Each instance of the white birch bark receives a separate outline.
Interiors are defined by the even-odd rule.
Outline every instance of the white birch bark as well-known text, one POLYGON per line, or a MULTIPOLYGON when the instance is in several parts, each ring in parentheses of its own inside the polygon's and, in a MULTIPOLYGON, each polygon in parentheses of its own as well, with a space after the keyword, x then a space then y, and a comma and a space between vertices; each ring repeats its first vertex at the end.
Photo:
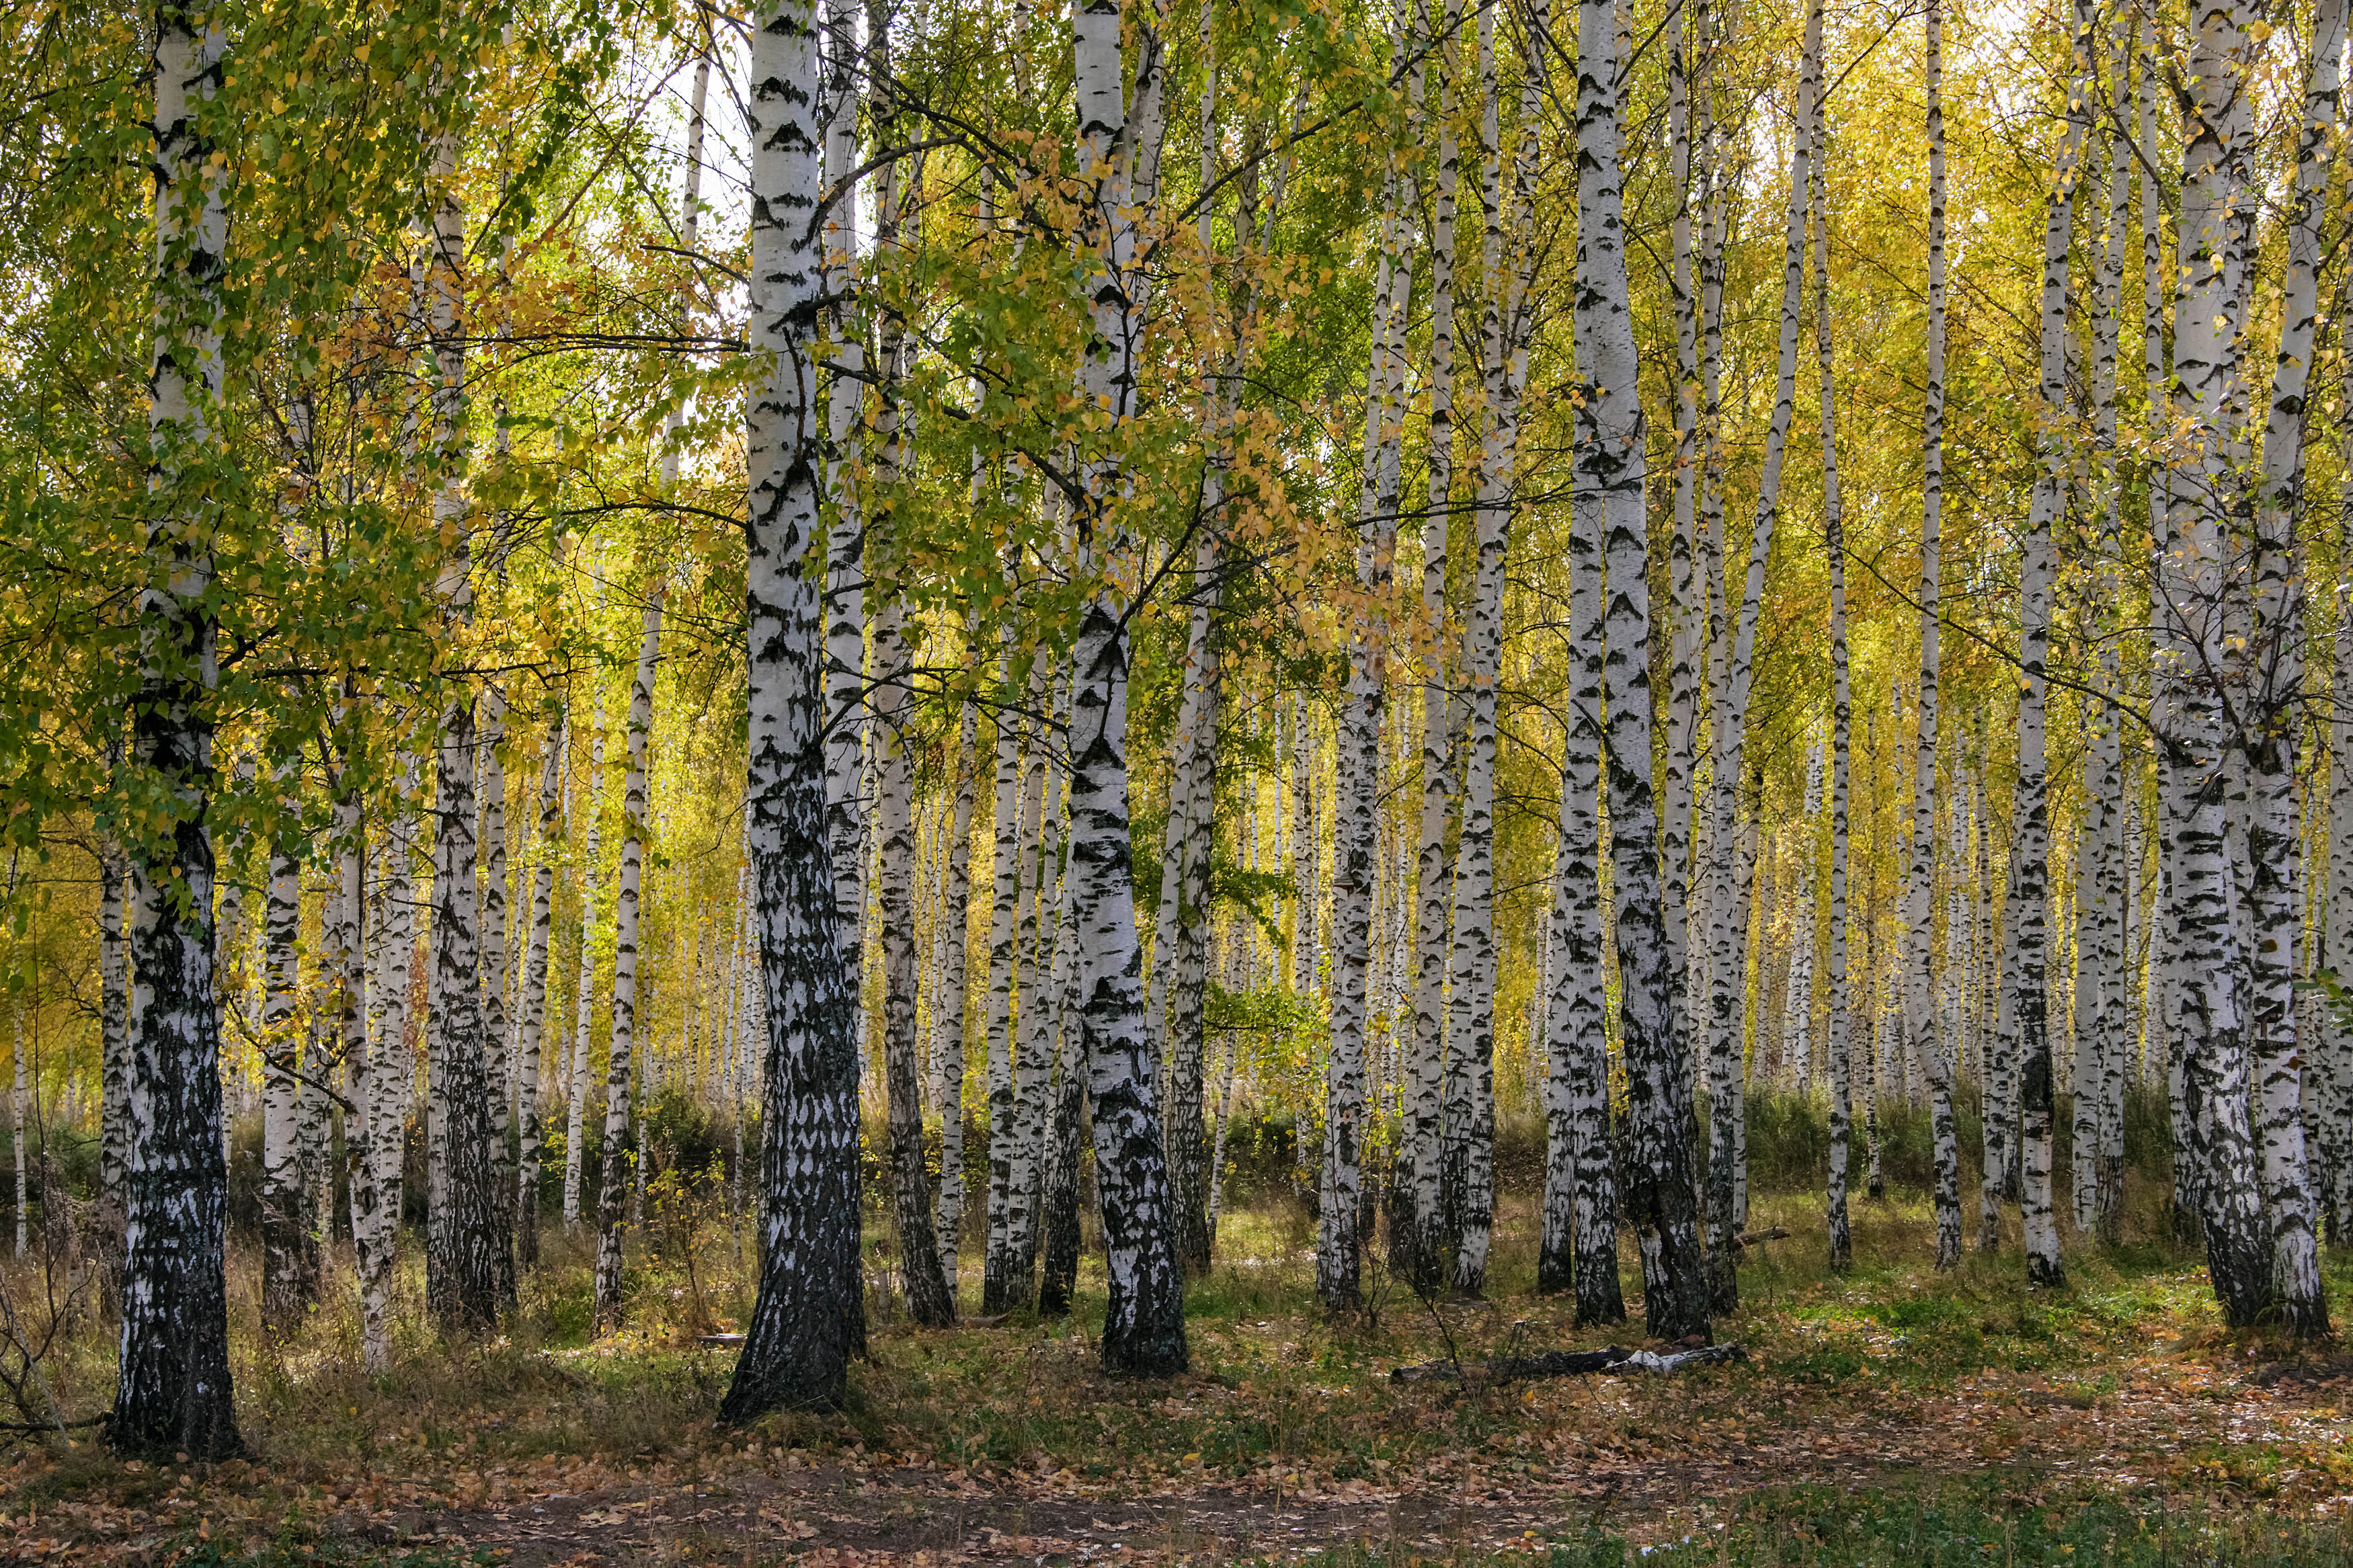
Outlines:
POLYGON ((963 708, 958 729, 956 785, 949 828, 945 893, 941 912, 939 982, 933 1002, 933 1065, 936 1086, 934 1100, 943 1132, 934 1223, 943 1268, 952 1303, 955 1297, 965 1196, 965 1110, 966 984, 969 928, 971 822, 976 801, 975 707, 967 701, 963 708))
POLYGON ((596 1225, 595 1315, 599 1331, 617 1330, 622 1323, 623 1205, 631 1172, 642 1172, 646 1153, 641 1139, 624 1154, 624 1145, 629 1139, 632 1071, 637 1031, 643 860, 648 827, 648 755, 666 585, 658 570, 643 611, 640 645, 627 719, 627 767, 623 798, 621 850, 616 883, 615 963, 596 1225))
POLYGON ((857 1167, 856 977, 843 966, 837 938, 826 811, 820 599, 804 569, 819 528, 813 321, 825 281, 811 228, 822 188, 816 110, 818 64, 810 0, 784 0, 759 17, 751 39, 751 333, 756 374, 748 419, 747 648, 750 723, 746 837, 754 881, 765 1019, 760 1292, 721 1419, 738 1424, 772 1410, 839 1399, 849 1360, 865 1348, 857 1167))
POLYGON ((1449 689, 1446 584, 1453 482, 1457 199, 1460 173, 1457 57, 1462 24, 1461 0, 1444 0, 1439 36, 1433 40, 1440 83, 1433 191, 1427 505, 1421 537, 1421 611, 1425 641, 1420 697, 1419 782, 1410 1065, 1401 1123, 1410 1193, 1398 1212, 1409 1220, 1400 1247, 1402 1270, 1419 1289, 1435 1289, 1448 1264, 1430 1244, 1441 1233, 1442 1100, 1445 1063, 1444 985, 1452 868, 1444 844, 1455 791, 1451 740, 1453 696, 1449 689))
POLYGON ((160 498, 141 539, 147 580, 138 595, 139 689, 133 706, 132 763, 172 805, 168 831, 131 852, 129 957, 132 981, 126 1226, 116 1392, 105 1439, 115 1453, 148 1457, 185 1451, 200 1459, 227 1458, 238 1451, 228 1357, 225 1266, 226 1188, 213 966, 213 853, 206 821, 213 745, 210 700, 216 682, 216 621, 209 602, 214 560, 194 499, 177 494, 178 482, 213 449, 223 372, 221 279, 227 245, 226 166, 195 108, 218 91, 227 49, 227 34, 175 4, 159 5, 153 54, 154 333, 149 380, 150 486, 160 498))
POLYGON ((2300 134, 2278 342, 2262 450, 2252 584, 2241 576, 2239 591, 2253 595, 2252 648, 2257 665, 2241 730, 2251 781, 2249 915, 2257 937, 2251 947, 2251 1047, 2274 1310, 2295 1336, 2306 1339, 2328 1332, 2327 1303, 2318 1261, 2317 1224, 2302 1113, 2302 1060, 2295 1004, 2303 901, 2297 850, 2296 753, 2304 692, 2302 599, 2295 535, 2303 503, 2304 431, 2316 332, 2324 205, 2332 163, 2346 25, 2346 0, 2317 0, 2300 134))
MULTIPOLYGON (((1078 1024, 1084 1041, 1105 1247, 1108 1297, 1101 1352, 1106 1368, 1150 1376, 1180 1371, 1187 1361, 1168 1174, 1161 1145, 1154 1068, 1145 1022, 1129 844, 1127 710, 1130 640, 1124 596, 1105 578, 1088 597, 1075 640, 1070 737, 1071 913, 1077 929, 1078 1024)), ((1081 166, 1092 187, 1082 203, 1082 238, 1091 261, 1087 287, 1092 330, 1081 376, 1083 391, 1116 434, 1134 409, 1137 306, 1129 286, 1140 213, 1113 155, 1131 134, 1124 102, 1120 0, 1082 0, 1071 18, 1081 166)), ((1134 544, 1108 516, 1121 483, 1115 461, 1089 461, 1075 530, 1087 566, 1126 567, 1134 544)))
POLYGON ((556 843, 565 803, 563 765, 568 745, 567 709, 552 689, 545 708, 539 798, 536 866, 533 866, 531 932, 524 963, 518 1041, 518 1169, 515 1217, 515 1243, 519 1268, 535 1267, 538 1258, 541 1162, 544 1131, 541 1121, 540 1090, 548 1012, 548 980, 556 843))
MULTIPOLYGON (((1711 1301, 1692 1151, 1696 1138, 1691 1084, 1672 1016, 1676 996, 1662 900, 1651 763, 1651 640, 1643 439, 1620 180, 1622 45, 1610 0, 1584 0, 1580 12, 1577 94, 1579 161, 1577 339, 1588 389, 1578 411, 1576 502, 1598 513, 1603 534, 1609 647, 1603 680, 1609 710, 1606 765, 1620 986, 1620 1015, 1630 1122, 1625 1204, 1638 1233, 1650 1333, 1669 1340, 1708 1331, 1711 1301)), ((1541 66, 1534 65, 1523 88, 1523 210, 1532 181, 1541 66)), ((1512 391, 1525 379, 1526 333, 1520 331, 1512 391)), ((1540 37, 1547 31, 1546 0, 1535 0, 1533 26, 1540 37)))
MULTIPOLYGON (((1919 587, 1920 681, 1915 750, 1906 1003, 1910 1032, 1918 1044, 1926 1078, 1931 1121, 1936 1268, 1957 1268, 1962 1252, 1958 1150, 1953 1104, 1954 1077, 1959 1045, 1949 1016, 1940 1006, 1934 931, 1936 791, 1939 755, 1941 521, 1943 506, 1947 264, 1946 247, 1946 150, 1942 95, 1944 0, 1926 0, 1926 132, 1928 163, 1928 289, 1924 407, 1922 517, 1919 587)), ((1962 816, 1948 804, 1947 813, 1957 824, 1962 816)))
MULTIPOLYGON (((1395 447, 1403 377, 1403 306, 1411 286, 1405 217, 1410 189, 1394 160, 1388 173, 1372 298, 1375 314, 1366 382, 1364 460, 1356 545, 1356 583, 1367 601, 1352 626, 1346 691, 1336 729, 1332 894, 1330 1039, 1325 1072, 1316 1254, 1317 1295, 1328 1311, 1353 1310, 1361 1302, 1361 1215, 1366 1113, 1366 1064, 1368 985, 1372 954, 1378 780, 1386 709, 1387 658, 1377 605, 1388 585, 1396 531, 1395 447)), ((1392 35, 1392 76, 1415 47, 1414 27, 1400 6, 1392 35)))
POLYGON ((1452 876, 1452 942, 1449 959, 1448 1091, 1446 1098, 1445 1240, 1453 1243, 1452 1285, 1465 1296, 1482 1294, 1493 1220, 1493 992, 1496 960, 1493 914, 1496 688, 1500 677, 1504 578, 1515 491, 1519 405, 1527 370, 1522 310, 1534 271, 1530 240, 1540 47, 1531 47, 1523 64, 1522 136, 1512 164, 1513 184, 1506 198, 1492 9, 1482 7, 1478 17, 1483 163, 1481 357, 1485 407, 1477 496, 1474 564, 1461 654, 1465 711, 1461 752, 1461 817, 1452 876))
MULTIPOLYGON (((1852 1123, 1848 952, 1850 755, 1852 716, 1842 506, 1838 482, 1835 418, 1835 383, 1830 310, 1826 125, 1820 91, 1813 94, 1813 252, 1815 273, 1825 542, 1830 577, 1831 658, 1832 674, 1831 862, 1831 879, 1828 1047, 1831 1110, 1827 1197, 1830 1264, 1836 1270, 1851 1267, 1852 1247, 1847 1192, 1852 1123)), ((1802 910, 1805 946, 1811 947, 1811 900, 1802 910)), ((1933 780, 1933 754, 1924 776, 1933 780)), ((1936 99, 1930 97, 1931 114, 1937 114, 1936 99)))
MULTIPOLYGON (((2051 1194, 2054 1091, 2049 1015, 2049 975, 2052 957, 2045 723, 2046 665, 2055 564, 2052 532, 2065 502, 2069 457, 2063 436, 2047 426, 2038 437, 2040 468, 2033 492, 2021 563, 2020 699, 2017 721, 2018 773, 2012 861, 2017 872, 2019 929, 2011 983, 2018 1049, 2021 1211, 2028 1280, 2035 1286, 2057 1286, 2064 1280, 2051 1194)), ((2087 0, 2077 0, 2067 119, 2047 209, 2041 302, 2041 392, 2052 420, 2065 408, 2069 259, 2081 152, 2089 121, 2087 99, 2091 78, 2091 11, 2087 0)))
POLYGON ((605 761, 605 731, 602 681, 592 669, 592 715, 589 768, 582 811, 586 824, 581 856, 580 930, 580 962, 576 990, 575 1025, 567 1076, 564 1217, 567 1231, 575 1230, 580 1223, 584 1149, 596 988, 596 942, 601 864, 601 809, 605 761))
MULTIPOLYGON (((300 1016, 301 867, 293 839, 281 834, 271 844, 264 919, 265 994, 261 1017, 263 1094, 261 1159, 262 1319, 267 1333, 288 1340, 299 1331, 315 1292, 315 1269, 307 1267, 306 1186, 302 1179, 300 1122, 302 1026, 300 1016)), ((278 775, 281 811, 293 812, 299 774, 293 765, 280 763, 278 775)))
MULTIPOLYGON (((1781 477, 1793 408, 1812 151, 1813 103, 1820 89, 1821 26, 1819 2, 1809 12, 1792 134, 1775 405, 1767 429, 1742 600, 1723 659, 1711 719, 1714 775, 1711 786, 1714 848, 1708 1064, 1711 1105, 1733 1105, 1741 1074, 1745 977, 1740 962, 1746 933, 1731 929, 1738 857, 1734 853, 1757 628, 1771 542, 1778 515, 1781 477)), ((1708 1239, 1719 1310, 1736 1305, 1738 1283, 1729 1244, 1736 1235, 1737 1131, 1731 1118, 1712 1115, 1709 1132, 1708 1239)))

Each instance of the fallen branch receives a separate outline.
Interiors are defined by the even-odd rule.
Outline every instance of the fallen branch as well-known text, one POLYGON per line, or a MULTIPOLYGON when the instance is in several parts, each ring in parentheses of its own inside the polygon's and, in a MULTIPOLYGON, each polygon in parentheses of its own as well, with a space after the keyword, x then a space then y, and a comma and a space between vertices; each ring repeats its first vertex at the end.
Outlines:
POLYGON ((1776 1226, 1765 1230, 1742 1234, 1736 1238, 1736 1245, 1745 1247, 1765 1241, 1788 1238, 1791 1234, 1787 1228, 1776 1226))
POLYGON ((1394 1368, 1390 1375, 1393 1383, 1456 1379, 1467 1384, 1503 1383, 1517 1380, 1617 1372, 1622 1370, 1671 1373, 1691 1366, 1746 1359, 1745 1350, 1737 1342, 1727 1342, 1663 1354, 1613 1346, 1588 1352, 1556 1352, 1461 1364, 1459 1373, 1453 1361, 1440 1361, 1394 1368))

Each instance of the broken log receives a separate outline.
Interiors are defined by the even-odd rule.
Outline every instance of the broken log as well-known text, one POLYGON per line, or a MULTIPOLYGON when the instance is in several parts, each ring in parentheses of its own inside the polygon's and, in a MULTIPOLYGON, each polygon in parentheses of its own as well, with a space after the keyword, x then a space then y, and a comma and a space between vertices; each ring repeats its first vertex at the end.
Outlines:
POLYGON ((1394 1368, 1390 1375, 1393 1383, 1458 1379, 1464 1384, 1499 1383, 1538 1378, 1633 1371, 1672 1373, 1689 1366, 1745 1360, 1746 1351, 1736 1342, 1662 1353, 1611 1346, 1587 1352, 1556 1352, 1461 1363, 1444 1360, 1394 1368))

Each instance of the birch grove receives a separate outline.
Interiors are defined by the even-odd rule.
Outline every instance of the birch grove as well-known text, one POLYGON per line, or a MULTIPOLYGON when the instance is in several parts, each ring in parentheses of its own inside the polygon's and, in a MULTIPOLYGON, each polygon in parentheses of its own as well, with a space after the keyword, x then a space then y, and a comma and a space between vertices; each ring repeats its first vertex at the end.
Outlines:
POLYGON ((126 1456, 237 1454, 232 1338, 290 1358, 348 1315, 353 1356, 387 1377, 418 1342, 498 1343, 584 1278, 587 1341, 691 1311, 695 1340, 736 1350, 724 1420, 852 1399, 870 1337, 1068 1317, 1108 1372, 1168 1379, 1192 1363, 1187 1300, 1293 1264, 1330 1331, 1533 1289, 1576 1321, 1681 1342, 1739 1319, 1793 1253, 1834 1277, 1904 1258, 2048 1292, 2142 1246, 2199 1263, 2227 1327, 2327 1336, 2328 1257, 2353 1231, 2353 455, 2339 157, 2346 1, 1790 13, 1689 0, 1350 0, 1335 7, 808 0, 602 21, 421 0, 414 31, 320 17, 316 40, 175 4, 27 54, 26 143, 0 145, 23 241, 0 253, 0 775, 7 827, 13 1188, 21 1267, 70 1244, 120 1327, 108 1444, 126 1456), (69 82, 121 78, 153 100, 83 113, 132 196, 63 155, 69 82))

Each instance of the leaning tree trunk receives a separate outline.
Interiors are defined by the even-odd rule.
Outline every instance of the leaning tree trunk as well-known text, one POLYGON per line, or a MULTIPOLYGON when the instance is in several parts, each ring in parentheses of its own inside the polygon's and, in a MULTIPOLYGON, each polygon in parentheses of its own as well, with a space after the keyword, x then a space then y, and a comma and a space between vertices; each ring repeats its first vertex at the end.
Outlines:
MULTIPOLYGON (((1672 1016, 1677 994, 1664 926, 1651 775, 1649 605, 1644 497, 1645 472, 1638 362, 1630 308, 1620 179, 1621 79, 1615 8, 1609 0, 1583 0, 1580 16, 1577 103, 1579 157, 1577 320, 1578 358, 1589 374, 1577 431, 1577 501, 1599 511, 1605 536, 1609 657, 1604 673, 1609 730, 1606 761, 1630 1139, 1625 1201, 1641 1245, 1650 1333, 1671 1341, 1709 1331, 1710 1299, 1692 1156, 1695 1137, 1692 1089, 1672 1016)), ((1531 65, 1523 100, 1522 203, 1532 181, 1541 67, 1531 65)), ((1546 0, 1535 0, 1533 24, 1540 37, 1546 29, 1546 0)), ((1525 346, 1516 349, 1513 391, 1525 376, 1525 346)), ((1526 296, 1525 271, 1514 305, 1526 296)))
POLYGON ((139 662, 132 759, 165 806, 151 832, 130 836, 130 961, 138 989, 130 1054, 125 1247, 117 1386, 105 1439, 119 1455, 225 1459, 239 1451, 228 1357, 225 1264, 226 1181, 214 976, 213 855, 206 818, 212 757, 216 627, 208 539, 179 483, 217 441, 213 421, 220 394, 221 275, 227 241, 225 167, 195 112, 220 87, 227 35, 170 3, 157 9, 153 164, 156 236, 156 330, 150 377, 151 510, 142 538, 148 584, 138 598, 139 662))
POLYGON ((762 370, 749 398, 747 648, 750 727, 747 832, 766 1015, 759 1295, 720 1418, 737 1425, 772 1410, 839 1400, 849 1360, 865 1345, 860 1239, 855 977, 844 966, 837 939, 826 805, 819 597, 804 567, 819 529, 812 337, 823 280, 812 220, 822 194, 814 112, 818 81, 816 40, 809 0, 788 0, 761 18, 751 38, 751 339, 762 370))
POLYGON ((648 752, 665 588, 658 574, 649 589, 643 615, 640 648, 627 720, 628 766, 624 789, 621 852, 617 879, 615 968, 597 1212, 595 1294, 596 1323, 600 1331, 619 1328, 622 1320, 623 1210, 632 1164, 643 1164, 643 1135, 627 1161, 623 1150, 629 1134, 630 1087, 637 1021, 642 865, 648 811, 648 752))

